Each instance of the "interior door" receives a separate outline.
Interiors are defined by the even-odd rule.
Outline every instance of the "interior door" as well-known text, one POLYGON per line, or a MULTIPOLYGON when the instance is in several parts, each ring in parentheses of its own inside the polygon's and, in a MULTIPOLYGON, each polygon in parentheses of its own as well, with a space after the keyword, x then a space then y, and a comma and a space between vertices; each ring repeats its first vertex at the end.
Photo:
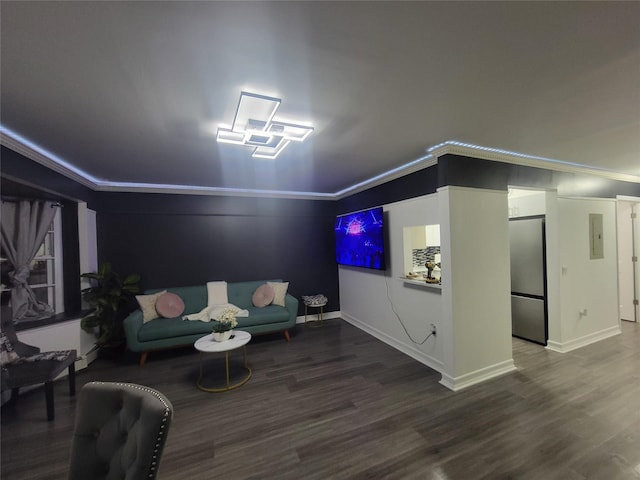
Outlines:
POLYGON ((638 281, 638 265, 637 261, 638 251, 638 238, 639 234, 637 213, 639 209, 636 203, 624 201, 619 201, 617 210, 618 226, 618 239, 619 315, 622 320, 629 321, 638 321, 638 305, 633 303, 639 298, 638 291, 640 281, 638 281))

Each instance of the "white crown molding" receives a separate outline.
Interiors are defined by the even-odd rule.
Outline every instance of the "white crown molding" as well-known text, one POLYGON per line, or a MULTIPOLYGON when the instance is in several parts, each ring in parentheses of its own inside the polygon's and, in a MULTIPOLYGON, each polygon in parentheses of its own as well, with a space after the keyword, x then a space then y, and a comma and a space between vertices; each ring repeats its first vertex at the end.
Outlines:
POLYGON ((61 164, 50 156, 41 152, 12 136, 6 132, 4 130, 0 136, 0 144, 18 153, 23 156, 52 170, 93 190, 96 190, 96 184, 80 174, 61 164))
POLYGON ((427 149, 427 154, 406 164, 334 193, 285 191, 250 189, 236 189, 213 187, 109 182, 92 179, 45 150, 29 144, 26 140, 2 127, 0 138, 0 144, 30 159, 95 191, 138 193, 166 193, 173 194, 250 197, 321 200, 339 200, 374 187, 402 177, 437 164, 440 158, 448 153, 499 162, 570 173, 580 173, 615 180, 636 183, 640 183, 640 176, 621 173, 568 162, 549 159, 454 141, 447 141, 427 149))
POLYGON ((138 184, 125 184, 109 183, 105 182, 96 185, 95 191, 110 192, 135 193, 152 193, 215 196, 228 196, 260 198, 274 198, 297 199, 322 200, 335 200, 335 196, 331 194, 308 192, 281 191, 221 188, 219 187, 204 187, 172 185, 138 184))

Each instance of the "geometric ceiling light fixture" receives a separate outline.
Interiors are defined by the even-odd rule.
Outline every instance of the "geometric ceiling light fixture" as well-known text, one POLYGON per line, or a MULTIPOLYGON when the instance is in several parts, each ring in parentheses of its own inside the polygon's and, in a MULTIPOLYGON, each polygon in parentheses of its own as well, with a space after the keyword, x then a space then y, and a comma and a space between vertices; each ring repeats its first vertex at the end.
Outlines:
POLYGON ((251 156, 258 158, 274 159, 292 142, 302 142, 314 131, 313 127, 285 122, 273 119, 281 103, 281 99, 248 92, 242 90, 231 129, 220 126, 217 131, 217 141, 223 143, 229 143, 255 148, 251 156))

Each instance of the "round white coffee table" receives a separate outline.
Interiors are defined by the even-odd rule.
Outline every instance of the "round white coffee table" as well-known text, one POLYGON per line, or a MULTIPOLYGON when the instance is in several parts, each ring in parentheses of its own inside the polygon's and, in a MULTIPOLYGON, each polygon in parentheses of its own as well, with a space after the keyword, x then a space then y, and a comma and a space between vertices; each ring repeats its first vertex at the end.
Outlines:
POLYGON ((251 334, 247 332, 239 330, 233 330, 230 339, 220 342, 215 341, 212 334, 207 335, 197 340, 194 345, 196 349, 200 352, 200 366, 199 377, 197 383, 199 389, 206 392, 225 392, 234 389, 243 385, 251 378, 252 372, 247 363, 246 349, 246 345, 251 339, 251 334), (206 387, 202 384, 203 372, 203 355, 209 353, 225 353, 226 387, 218 388, 212 388, 206 387), (243 366, 247 371, 247 375, 234 384, 230 384, 229 365, 229 352, 242 347, 244 359, 243 366))

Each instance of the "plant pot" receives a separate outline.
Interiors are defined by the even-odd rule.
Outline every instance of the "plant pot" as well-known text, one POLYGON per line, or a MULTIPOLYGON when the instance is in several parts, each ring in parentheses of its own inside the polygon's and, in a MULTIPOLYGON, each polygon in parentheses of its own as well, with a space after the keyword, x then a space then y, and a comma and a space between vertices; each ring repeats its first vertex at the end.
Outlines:
POLYGON ((212 334, 214 342, 215 341, 220 342, 225 341, 229 339, 231 335, 231 330, 227 330, 229 331, 221 332, 213 332, 212 334))

